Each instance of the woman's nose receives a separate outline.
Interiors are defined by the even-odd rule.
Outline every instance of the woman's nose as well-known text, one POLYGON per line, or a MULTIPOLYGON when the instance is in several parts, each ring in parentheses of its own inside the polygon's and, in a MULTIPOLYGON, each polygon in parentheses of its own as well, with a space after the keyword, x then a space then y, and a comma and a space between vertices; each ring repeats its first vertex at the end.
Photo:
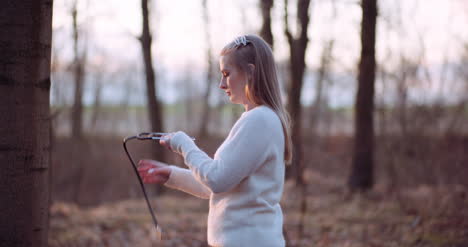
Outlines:
POLYGON ((227 89, 227 85, 224 79, 222 78, 219 83, 219 88, 225 90, 223 89, 227 89))

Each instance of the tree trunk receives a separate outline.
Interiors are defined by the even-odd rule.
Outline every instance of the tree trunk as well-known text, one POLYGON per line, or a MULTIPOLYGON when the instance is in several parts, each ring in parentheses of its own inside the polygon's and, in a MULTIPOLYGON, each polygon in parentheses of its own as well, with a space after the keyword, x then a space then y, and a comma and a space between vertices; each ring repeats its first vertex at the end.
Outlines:
POLYGON ((355 126, 353 154, 351 171, 348 183, 351 191, 364 191, 372 188, 374 181, 373 177, 374 155, 374 126, 373 121, 374 99, 374 92, 375 70, 376 65, 375 58, 376 21, 377 15, 377 0, 362 0, 362 20, 361 39, 362 45, 358 79, 358 88, 355 106, 355 126))
POLYGON ((318 135, 318 131, 319 123, 321 119, 324 108, 325 110, 328 106, 327 98, 323 96, 326 92, 326 85, 324 85, 327 75, 332 56, 333 47, 334 43, 334 40, 329 40, 326 44, 322 52, 320 67, 318 73, 315 98, 312 109, 311 118, 311 129, 314 136, 317 137, 318 135))
POLYGON ((202 137, 207 135, 207 124, 209 123, 210 113, 209 99, 211 94, 211 88, 213 81, 213 61, 211 56, 212 52, 211 44, 210 39, 211 41, 209 26, 210 22, 208 12, 207 4, 207 0, 202 0, 203 10, 203 14, 205 30, 205 44, 207 45, 206 49, 207 63, 206 86, 205 93, 203 100, 203 108, 202 117, 200 120, 200 124, 198 132, 198 136, 202 137))
POLYGON ((0 171, 0 193, 2 197, 0 205, 0 246, 47 246, 49 209, 50 137, 50 111, 49 104, 52 24, 52 10, 53 0, 7 0, 0 3, 0 100, 0 163, 3 167, 0 171))
POLYGON ((273 44, 274 44, 272 32, 271 27, 271 10, 273 6, 273 0, 260 0, 260 6, 262 14, 263 23, 260 31, 260 35, 273 49, 273 44))
POLYGON ((99 73, 97 77, 95 82, 94 95, 94 101, 92 109, 91 119, 90 128, 95 134, 99 133, 97 126, 99 115, 100 117, 101 111, 101 103, 102 91, 103 85, 101 72, 97 72, 99 73))
MULTIPOLYGON (((149 19, 148 0, 141 0, 142 8, 142 17, 143 29, 141 38, 140 38, 142 47, 144 62, 146 79, 147 93, 147 102, 148 106, 149 116, 151 127, 151 131, 160 132, 164 131, 162 120, 162 112, 160 104, 157 99, 155 75, 152 62, 152 56, 151 51, 152 39, 150 31, 149 19)), ((160 161, 165 161, 164 152, 163 148, 159 144, 154 144, 153 149, 154 158, 160 161)))
POLYGON ((72 109, 72 136, 76 139, 81 139, 83 134, 82 135, 83 126, 82 128, 83 118, 83 104, 82 104, 84 80, 84 66, 86 54, 86 47, 81 52, 79 46, 81 38, 80 37, 80 32, 78 28, 78 24, 77 17, 78 13, 77 6, 77 1, 75 1, 71 11, 72 16, 73 30, 73 40, 74 52, 73 71, 75 83, 74 94, 74 103, 72 109))
POLYGON ((288 102, 287 109, 293 122, 292 129, 293 155, 291 168, 287 167, 287 176, 289 177, 294 176, 297 184, 303 184, 302 171, 303 171, 302 152, 302 136, 301 131, 302 125, 301 121, 302 117, 300 100, 303 82, 303 78, 305 67, 305 54, 308 42, 307 32, 309 20, 308 12, 310 4, 310 0, 299 0, 297 4, 297 19, 300 32, 298 38, 294 38, 289 30, 288 21, 288 12, 287 8, 288 4, 288 0, 285 0, 285 34, 289 43, 290 53, 290 75, 291 77, 288 89, 288 102))

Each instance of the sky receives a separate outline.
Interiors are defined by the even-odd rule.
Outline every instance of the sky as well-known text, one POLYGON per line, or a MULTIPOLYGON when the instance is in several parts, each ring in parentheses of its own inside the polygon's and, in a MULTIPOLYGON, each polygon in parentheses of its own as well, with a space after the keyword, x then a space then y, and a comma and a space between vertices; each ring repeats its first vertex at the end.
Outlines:
MULTIPOLYGON (((168 102, 176 100, 176 88, 185 84, 179 82, 192 77, 201 86, 206 67, 206 46, 212 44, 215 60, 219 50, 236 36, 247 33, 256 33, 262 23, 257 0, 208 0, 211 40, 206 40, 202 14, 201 0, 158 0, 151 3, 151 22, 153 34, 153 57, 156 71, 164 85, 160 85, 161 97, 168 102)), ((389 68, 394 68, 399 65, 400 58, 399 54, 404 54, 411 59, 420 56, 424 50, 424 65, 436 68, 446 60, 456 62, 459 57, 462 42, 468 42, 468 2, 464 0, 381 0, 377 31, 377 60, 389 68)), ((141 18, 140 1, 116 0, 103 0, 97 1, 79 0, 79 23, 88 41, 88 62, 94 67, 104 67, 109 74, 117 73, 125 67, 141 71, 141 49, 137 38, 141 32, 141 18)), ((357 1, 345 0, 312 0, 310 11, 311 20, 309 26, 309 43, 306 55, 306 61, 308 69, 317 69, 321 53, 326 40, 335 39, 333 72, 338 75, 355 71, 360 51, 360 40, 359 35, 361 16, 361 10, 357 1)), ((65 63, 72 58, 70 0, 54 1, 54 16, 53 20, 55 56, 65 63)), ((287 43, 283 34, 283 17, 284 1, 275 1, 272 17, 272 27, 275 40, 274 54, 277 61, 286 61, 289 57, 287 43)), ((355 83, 352 76, 343 76, 343 82, 336 82, 340 86, 332 89, 331 104, 337 106, 351 104, 354 97, 355 83)), ((303 94, 303 103, 308 104, 312 102, 314 93, 313 75, 306 75, 303 94)), ((104 89, 105 100, 124 97, 124 89, 117 83, 104 89)), ((295 1, 290 1, 289 11, 292 19, 295 14, 295 1)), ((92 95, 89 90, 85 92, 85 102, 92 102, 92 95)), ((295 24, 291 18, 290 23, 295 24)))

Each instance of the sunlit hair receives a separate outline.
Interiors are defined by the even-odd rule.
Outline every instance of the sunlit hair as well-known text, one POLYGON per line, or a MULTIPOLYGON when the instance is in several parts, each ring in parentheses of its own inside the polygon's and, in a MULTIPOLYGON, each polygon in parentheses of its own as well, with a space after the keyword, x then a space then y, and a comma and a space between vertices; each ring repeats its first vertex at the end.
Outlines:
POLYGON ((246 35, 237 38, 222 49, 220 55, 222 56, 229 55, 236 67, 245 73, 252 73, 249 64, 253 64, 255 68, 253 72, 252 79, 247 81, 245 92, 248 100, 258 105, 266 105, 276 112, 280 119, 282 124, 285 140, 284 158, 286 163, 290 163, 292 156, 292 146, 290 128, 290 118, 282 102, 280 87, 278 80, 276 66, 271 48, 263 39, 255 35, 246 35))

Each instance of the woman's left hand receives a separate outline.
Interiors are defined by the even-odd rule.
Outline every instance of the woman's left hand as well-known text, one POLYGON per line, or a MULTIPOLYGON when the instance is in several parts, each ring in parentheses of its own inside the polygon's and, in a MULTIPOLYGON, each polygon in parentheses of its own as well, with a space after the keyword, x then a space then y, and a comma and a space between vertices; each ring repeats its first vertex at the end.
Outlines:
POLYGON ((170 176, 172 170, 171 167, 164 163, 153 160, 140 160, 138 164, 138 169, 137 167, 138 172, 144 183, 157 184, 165 184, 168 180, 170 176))

